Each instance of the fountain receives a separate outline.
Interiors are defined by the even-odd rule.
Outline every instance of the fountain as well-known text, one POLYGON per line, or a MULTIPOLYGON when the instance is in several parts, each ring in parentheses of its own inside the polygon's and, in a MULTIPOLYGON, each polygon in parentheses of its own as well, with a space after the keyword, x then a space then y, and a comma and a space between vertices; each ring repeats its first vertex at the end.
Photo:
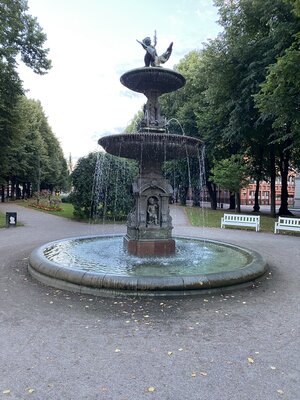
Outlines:
POLYGON ((107 152, 115 156, 133 159, 139 162, 139 175, 132 185, 132 191, 134 198, 134 207, 128 216, 126 236, 100 236, 85 238, 73 238, 47 244, 33 251, 30 257, 29 270, 34 277, 47 284, 57 287, 86 293, 106 295, 113 294, 144 295, 193 294, 216 288, 230 286, 251 281, 266 272, 266 264, 258 253, 227 244, 204 240, 172 237, 172 219, 170 215, 169 202, 173 189, 162 173, 162 165, 166 161, 199 156, 203 144, 199 139, 185 135, 170 134, 166 120, 161 114, 159 98, 162 94, 177 90, 185 85, 185 79, 180 73, 159 66, 171 56, 173 42, 161 56, 157 55, 155 47, 151 45, 151 38, 146 38, 140 43, 146 51, 144 67, 131 70, 121 75, 121 83, 131 90, 144 94, 147 99, 144 109, 144 114, 136 133, 130 134, 126 133, 101 137, 98 142, 107 152))

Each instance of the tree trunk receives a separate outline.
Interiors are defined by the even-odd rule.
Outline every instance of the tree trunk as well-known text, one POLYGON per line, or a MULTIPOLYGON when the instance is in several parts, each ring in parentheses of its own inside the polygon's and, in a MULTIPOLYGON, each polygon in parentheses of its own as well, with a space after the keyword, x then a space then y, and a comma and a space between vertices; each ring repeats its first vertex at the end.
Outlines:
POLYGON ((236 213, 241 213, 240 197, 240 193, 238 192, 236 192, 235 195, 235 209, 236 213))
POLYGON ((230 199, 229 210, 235 210, 236 208, 236 200, 235 195, 234 193, 230 193, 230 199))
POLYGON ((289 215, 293 215, 288 209, 288 174, 289 170, 290 150, 285 150, 280 151, 280 161, 281 183, 281 204, 278 213, 278 215, 282 216, 289 215))
POLYGON ((210 198, 211 208, 212 210, 216 210, 217 208, 217 194, 216 185, 211 183, 210 181, 207 181, 207 187, 210 198))
POLYGON ((276 175, 275 156, 275 150, 274 145, 271 145, 270 148, 270 192, 271 190, 270 197, 271 201, 270 208, 271 215, 274 219, 276 216, 276 175))
POLYGON ((11 180, 11 199, 14 200, 16 199, 16 180, 14 176, 11 180))
POLYGON ((6 196, 8 202, 10 195, 10 189, 9 180, 6 186, 6 196))
POLYGON ((255 199, 255 201, 253 209, 254 212, 258 212, 260 210, 259 201, 259 195, 260 181, 258 178, 256 181, 255 199))
POLYGON ((5 186, 3 185, 1 185, 1 202, 4 202, 5 200, 5 186))

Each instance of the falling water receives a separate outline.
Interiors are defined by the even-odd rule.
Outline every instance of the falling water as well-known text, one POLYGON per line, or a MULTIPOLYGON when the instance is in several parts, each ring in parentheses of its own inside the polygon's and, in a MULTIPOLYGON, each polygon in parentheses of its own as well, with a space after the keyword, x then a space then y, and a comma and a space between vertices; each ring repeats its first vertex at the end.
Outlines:
POLYGON ((188 175, 188 190, 186 198, 186 205, 190 207, 193 206, 193 197, 192 192, 191 175, 190 164, 190 160, 187 148, 186 149, 187 169, 188 175))
POLYGON ((200 207, 203 207, 204 195, 204 189, 206 185, 206 179, 205 160, 205 146, 203 145, 201 149, 202 150, 198 149, 198 153, 199 171, 199 195, 200 207))
POLYGON ((99 215, 99 204, 102 193, 104 182, 104 165, 106 158, 106 153, 98 152, 97 157, 94 174, 91 201, 91 213, 90 218, 94 221, 98 219, 99 215))
POLYGON ((169 123, 173 121, 177 122, 177 123, 179 126, 181 130, 183 136, 185 136, 185 132, 182 125, 179 120, 175 118, 173 118, 169 119, 166 123, 167 131, 167 133, 170 133, 168 127, 169 129, 169 123))

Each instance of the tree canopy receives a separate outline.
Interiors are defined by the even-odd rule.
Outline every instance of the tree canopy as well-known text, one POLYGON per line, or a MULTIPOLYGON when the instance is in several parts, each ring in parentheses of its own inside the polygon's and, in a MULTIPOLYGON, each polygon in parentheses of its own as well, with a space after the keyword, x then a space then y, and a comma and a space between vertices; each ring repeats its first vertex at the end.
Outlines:
POLYGON ((21 182, 25 191, 38 190, 45 188, 50 190, 66 188, 68 184, 68 176, 67 165, 63 155, 61 147, 50 127, 41 105, 38 101, 28 99, 24 96, 22 84, 17 71, 19 59, 37 74, 45 74, 51 67, 51 62, 48 57, 49 49, 45 48, 46 36, 36 18, 29 14, 26 0, 1 0, 0 5, 0 135, 0 182, 2 186, 6 183, 11 182, 13 197, 17 187, 21 182))
POLYGON ((281 208, 279 213, 288 214, 287 203, 288 196, 286 182, 290 166, 299 164, 299 120, 300 116, 299 97, 299 33, 300 29, 299 0, 214 0, 219 12, 219 22, 223 29, 216 39, 207 41, 202 50, 194 51, 185 56, 175 68, 186 77, 187 85, 178 91, 164 96, 162 103, 163 113, 169 116, 175 116, 182 124, 187 135, 196 136, 204 141, 206 149, 206 183, 212 199, 215 188, 210 179, 214 164, 233 155, 247 159, 249 177, 254 178, 258 184, 261 179, 269 179, 274 183, 276 170, 280 170, 282 178, 281 208))

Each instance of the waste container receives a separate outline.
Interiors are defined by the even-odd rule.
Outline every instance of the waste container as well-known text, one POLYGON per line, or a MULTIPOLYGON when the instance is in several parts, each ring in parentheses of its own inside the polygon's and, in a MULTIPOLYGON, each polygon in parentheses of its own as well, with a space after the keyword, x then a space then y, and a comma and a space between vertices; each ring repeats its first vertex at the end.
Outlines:
POLYGON ((15 212, 6 212, 6 227, 15 226, 16 228, 17 224, 17 213, 15 212))

